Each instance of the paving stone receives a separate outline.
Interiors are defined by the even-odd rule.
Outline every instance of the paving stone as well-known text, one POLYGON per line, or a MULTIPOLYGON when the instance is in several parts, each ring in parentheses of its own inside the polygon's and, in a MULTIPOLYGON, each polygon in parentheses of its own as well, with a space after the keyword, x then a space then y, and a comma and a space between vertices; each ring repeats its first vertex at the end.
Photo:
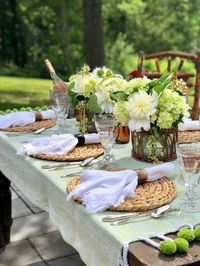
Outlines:
POLYGON ((52 232, 45 235, 40 236, 29 239, 36 249, 41 256, 44 260, 49 260, 55 258, 63 257, 67 255, 74 254, 76 253, 76 250, 64 241, 58 231, 54 232, 52 232))
POLYGON ((26 266, 45 266, 48 264, 42 261, 40 262, 33 263, 29 264, 24 265, 26 266))
POLYGON ((0 266, 16 266, 35 265, 35 266, 38 264, 30 264, 32 263, 41 262, 41 260, 37 254, 32 248, 28 241, 24 240, 18 242, 9 244, 1 254, 0 257, 0 266))
POLYGON ((56 260, 48 261, 48 264, 51 266, 85 266, 85 265, 78 254, 74 254, 76 255, 72 255, 62 258, 56 260))
POLYGON ((28 200, 22 192, 18 190, 17 192, 16 192, 21 199, 25 202, 26 202, 26 203, 33 213, 37 213, 44 212, 43 210, 35 206, 32 202, 28 200))
POLYGON ((46 233, 54 231, 56 231, 56 229, 50 221, 48 213, 44 212, 42 212, 42 213, 30 215, 14 219, 13 226, 12 224, 11 231, 11 241, 13 242, 37 236, 46 233))
MULTIPOLYGON (((12 199, 12 218, 15 218, 28 215, 32 214, 32 212, 30 210, 19 197, 12 199)), ((16 192, 15 194, 17 195, 16 192)))

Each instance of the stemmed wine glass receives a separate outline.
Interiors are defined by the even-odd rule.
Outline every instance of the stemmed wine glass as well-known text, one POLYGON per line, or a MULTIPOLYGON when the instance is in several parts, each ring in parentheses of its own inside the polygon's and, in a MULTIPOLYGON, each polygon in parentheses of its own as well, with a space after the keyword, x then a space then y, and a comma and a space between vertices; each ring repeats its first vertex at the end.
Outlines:
POLYGON ((50 96, 52 107, 52 108, 55 112, 57 121, 58 129, 58 134, 64 133, 65 131, 65 125, 66 119, 68 115, 69 111, 70 103, 69 97, 67 91, 56 91, 53 89, 51 89, 50 92, 50 96))
POLYGON ((195 187, 199 185, 200 179, 200 143, 192 142, 194 143, 191 142, 187 143, 177 143, 176 148, 178 161, 181 174, 182 177, 186 188, 186 192, 185 192, 187 200, 186 204, 184 203, 181 207, 182 211, 193 212, 199 212, 200 210, 200 206, 198 206, 195 202, 196 199, 195 194, 195 187))
POLYGON ((115 141, 115 130, 116 122, 114 116, 111 114, 97 114, 99 115, 95 115, 95 125, 102 145, 104 149, 104 155, 102 164, 99 166, 103 167, 107 167, 111 166, 111 151, 115 141))

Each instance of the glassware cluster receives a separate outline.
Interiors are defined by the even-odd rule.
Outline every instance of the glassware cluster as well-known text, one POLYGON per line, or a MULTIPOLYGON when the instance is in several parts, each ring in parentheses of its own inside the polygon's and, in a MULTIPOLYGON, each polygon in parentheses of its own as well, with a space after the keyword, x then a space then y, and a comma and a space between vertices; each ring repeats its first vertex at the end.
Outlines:
POLYGON ((199 212, 200 208, 199 204, 196 204, 196 198, 198 198, 195 194, 195 188, 199 185, 200 179, 200 143, 196 142, 192 143, 188 142, 190 143, 177 143, 176 148, 177 152, 177 156, 180 170, 186 189, 186 194, 187 202, 182 204, 182 209, 183 211, 192 212, 199 212))

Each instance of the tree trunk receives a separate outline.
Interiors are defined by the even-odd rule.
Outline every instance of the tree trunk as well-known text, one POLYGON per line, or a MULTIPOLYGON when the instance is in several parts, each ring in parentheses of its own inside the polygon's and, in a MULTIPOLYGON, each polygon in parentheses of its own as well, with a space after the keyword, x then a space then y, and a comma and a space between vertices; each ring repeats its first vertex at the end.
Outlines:
POLYGON ((104 53, 103 27, 102 21, 101 8, 101 0, 83 0, 84 25, 84 40, 86 59, 86 63, 93 69, 98 66, 103 66, 105 62, 104 53))
POLYGON ((18 30, 19 25, 18 20, 17 8, 17 4, 16 0, 10 0, 9 3, 11 8, 12 16, 12 21, 11 30, 10 30, 12 42, 13 54, 14 63, 17 65, 20 65, 19 55, 18 38, 18 34, 19 28, 18 30))
POLYGON ((68 28, 67 19, 67 15, 66 0, 62 0, 60 3, 60 7, 61 23, 61 34, 62 34, 61 38, 63 54, 63 59, 65 66, 67 66, 68 60, 68 45, 67 41, 68 35, 68 28))

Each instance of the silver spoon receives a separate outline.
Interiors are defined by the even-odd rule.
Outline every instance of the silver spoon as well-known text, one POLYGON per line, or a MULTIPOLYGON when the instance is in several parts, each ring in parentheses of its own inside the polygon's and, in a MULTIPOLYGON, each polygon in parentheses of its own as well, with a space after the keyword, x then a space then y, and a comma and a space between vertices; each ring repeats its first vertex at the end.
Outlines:
MULTIPOLYGON (((115 225, 114 226, 118 225, 122 225, 133 221, 138 218, 148 216, 146 217, 158 218, 165 214, 167 212, 179 211, 181 209, 177 208, 171 208, 171 205, 166 205, 159 208, 155 211, 135 214, 130 215, 126 217, 119 217, 118 221, 116 218, 112 220, 111 218, 109 221, 110 223, 112 221, 111 225, 115 225)), ((104 221, 108 221, 109 220, 104 219, 104 221)))

